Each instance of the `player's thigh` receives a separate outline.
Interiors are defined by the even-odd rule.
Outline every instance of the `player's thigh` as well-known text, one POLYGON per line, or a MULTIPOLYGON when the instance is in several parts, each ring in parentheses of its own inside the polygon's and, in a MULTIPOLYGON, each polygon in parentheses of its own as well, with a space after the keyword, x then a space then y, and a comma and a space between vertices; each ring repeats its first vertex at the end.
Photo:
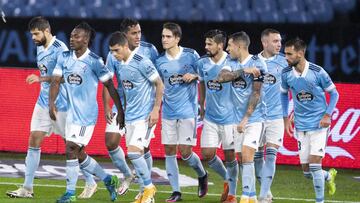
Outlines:
POLYGON ((201 137, 200 144, 201 142, 201 148, 217 148, 220 146, 221 142, 221 140, 219 134, 219 130, 218 125, 205 119, 203 123, 203 127, 201 137))
POLYGON ((152 129, 148 127, 148 121, 144 120, 140 120, 132 123, 126 123, 126 142, 128 147, 130 146, 134 146, 142 150, 146 147, 148 147, 150 142, 151 138, 150 134, 152 129))
POLYGON ((310 155, 322 157, 326 156, 325 155, 325 151, 328 135, 328 128, 314 131, 310 131, 308 132, 310 141, 310 155))
POLYGON ((66 124, 67 112, 63 112, 59 111, 56 115, 56 121, 52 121, 53 125, 53 131, 54 133, 59 135, 64 138, 65 138, 65 132, 66 124))
POLYGON ((31 120, 30 131, 33 132, 37 131, 38 132, 43 132, 48 136, 50 135, 52 131, 53 125, 52 121, 49 115, 49 109, 47 108, 41 107, 40 105, 36 104, 34 108, 31 120))
POLYGON ((124 128, 120 130, 119 126, 116 122, 117 112, 113 112, 113 116, 112 120, 110 124, 108 122, 106 125, 105 132, 112 133, 117 133, 121 135, 122 137, 125 133, 125 128, 124 128))
POLYGON ((164 145, 177 145, 178 143, 178 121, 177 119, 171 120, 166 119, 162 119, 161 138, 161 143, 164 145))
POLYGON ((67 122, 65 128, 65 137, 66 141, 70 141, 80 146, 87 146, 90 141, 93 134, 94 129, 95 125, 83 126, 67 122))
POLYGON ((301 164, 305 164, 309 163, 310 147, 310 137, 306 135, 308 134, 305 132, 299 131, 295 131, 296 135, 298 144, 298 149, 300 162, 301 164))
POLYGON ((264 128, 264 123, 262 122, 253 122, 255 123, 250 123, 246 125, 245 129, 244 134, 243 146, 246 146, 254 149, 257 150, 259 146, 261 136, 263 132, 264 128))
POLYGON ((242 147, 244 139, 244 133, 242 132, 243 133, 238 132, 237 128, 237 124, 235 124, 231 127, 233 127, 234 139, 234 149, 236 153, 241 153, 242 151, 242 147))
POLYGON ((233 150, 235 149, 234 142, 234 133, 235 135, 234 128, 234 124, 229 124, 227 125, 223 125, 219 126, 220 130, 220 137, 223 150, 233 150))
POLYGON ((283 145, 284 129, 284 124, 283 119, 276 119, 274 120, 266 121, 265 124, 264 136, 263 136, 265 139, 265 143, 269 143, 274 144, 278 146, 282 146, 283 145))

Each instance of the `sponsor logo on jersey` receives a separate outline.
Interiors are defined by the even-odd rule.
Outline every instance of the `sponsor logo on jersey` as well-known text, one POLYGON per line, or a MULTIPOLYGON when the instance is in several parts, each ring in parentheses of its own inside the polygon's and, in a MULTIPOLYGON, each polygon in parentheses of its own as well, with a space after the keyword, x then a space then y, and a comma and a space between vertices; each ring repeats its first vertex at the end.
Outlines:
POLYGON ((171 75, 168 80, 169 80, 169 84, 173 86, 183 84, 184 82, 183 77, 182 79, 183 75, 181 74, 173 74, 175 75, 171 75))
POLYGON ((213 80, 209 80, 207 83, 207 86, 209 90, 213 92, 220 91, 221 91, 223 87, 222 88, 222 84, 218 82, 213 80))
POLYGON ((82 83, 82 79, 81 76, 75 73, 73 73, 69 75, 68 74, 67 81, 69 84, 80 85, 82 83))
POLYGON ((235 88, 239 88, 244 89, 247 87, 247 84, 245 80, 241 77, 240 77, 236 79, 232 82, 232 86, 235 88))
POLYGON ((126 90, 130 90, 134 88, 132 87, 134 87, 132 82, 128 80, 123 80, 122 82, 123 88, 126 90))
POLYGON ((264 83, 267 84, 275 84, 276 82, 276 77, 275 76, 270 74, 266 74, 265 76, 264 74, 264 83))
POLYGON ((299 102, 303 102, 312 101, 314 97, 311 93, 304 91, 300 91, 296 96, 296 97, 299 102))

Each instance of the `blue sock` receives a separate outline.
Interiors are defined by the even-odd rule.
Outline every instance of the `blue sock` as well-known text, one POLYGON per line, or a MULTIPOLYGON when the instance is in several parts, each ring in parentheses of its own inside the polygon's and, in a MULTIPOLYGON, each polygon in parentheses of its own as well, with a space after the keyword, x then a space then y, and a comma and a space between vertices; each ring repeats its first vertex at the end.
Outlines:
POLYGON ((231 162, 226 162, 226 167, 228 176, 229 194, 230 195, 236 195, 237 185, 238 176, 239 170, 238 163, 236 159, 231 162))
POLYGON ((130 177, 132 176, 131 171, 126 162, 125 157, 124 151, 123 151, 121 147, 118 146, 115 150, 109 151, 108 150, 111 159, 114 165, 123 173, 125 177, 130 177))
POLYGON ((199 178, 200 177, 204 177, 206 175, 206 171, 204 169, 200 160, 200 159, 196 153, 192 152, 192 153, 189 157, 185 158, 182 157, 183 160, 187 162, 189 166, 191 166, 196 172, 199 178))
POLYGON ((255 172, 256 178, 259 182, 261 185, 261 180, 262 172, 264 164, 264 151, 262 150, 260 151, 255 152, 254 159, 255 172))
POLYGON ((145 187, 152 184, 152 179, 151 181, 150 173, 145 160, 143 156, 139 153, 130 152, 129 154, 128 152, 128 156, 134 166, 135 169, 140 179, 142 179, 143 182, 145 187))
POLYGON ((275 172, 276 164, 276 160, 277 152, 278 150, 274 147, 267 147, 266 150, 266 158, 264 166, 262 170, 261 185, 260 193, 259 197, 261 198, 265 198, 270 190, 275 172))
POLYGON ((227 180, 228 176, 227 178, 227 171, 221 159, 216 155, 215 155, 213 159, 208 162, 209 167, 211 168, 223 178, 223 180, 227 180))
POLYGON ((105 180, 105 179, 109 174, 106 173, 102 167, 98 164, 96 160, 89 156, 88 155, 82 163, 80 163, 80 167, 81 169, 86 171, 91 174, 93 174, 99 178, 103 181, 105 180))
POLYGON ((81 171, 85 179, 86 184, 89 185, 95 185, 96 183, 96 182, 93 175, 88 172, 85 170, 81 169, 81 171))
POLYGON ((176 154, 171 156, 165 156, 165 163, 167 175, 173 192, 177 191, 180 192, 179 179, 179 172, 177 160, 176 154))
POLYGON ((73 159, 71 160, 66 160, 66 179, 67 183, 66 188, 66 192, 73 194, 75 194, 75 190, 77 181, 78 180, 79 170, 80 170, 79 165, 78 159, 73 159))
POLYGON ((316 198, 316 202, 323 202, 324 200, 324 182, 325 184, 324 178, 324 174, 322 170, 321 164, 309 164, 309 168, 311 173, 313 177, 313 182, 316 198))
POLYGON ((35 173, 38 167, 40 160, 41 152, 40 148, 29 147, 27 153, 27 155, 25 161, 26 168, 25 171, 25 179, 24 184, 23 186, 28 189, 33 189, 33 182, 35 175, 35 173))
POLYGON ((151 174, 153 163, 153 159, 151 154, 149 150, 148 153, 147 151, 144 155, 144 158, 147 164, 147 166, 150 172, 150 177, 151 175, 151 174))
POLYGON ((253 196, 255 180, 255 175, 254 162, 249 162, 247 163, 243 163, 242 166, 243 170, 242 179, 242 195, 250 197, 253 196))

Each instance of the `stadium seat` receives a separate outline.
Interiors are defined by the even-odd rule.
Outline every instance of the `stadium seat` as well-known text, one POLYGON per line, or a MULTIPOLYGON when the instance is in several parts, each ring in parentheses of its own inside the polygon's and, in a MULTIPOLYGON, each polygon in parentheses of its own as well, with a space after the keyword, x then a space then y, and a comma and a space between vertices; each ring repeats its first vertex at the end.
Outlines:
POLYGON ((313 23, 314 21, 312 14, 310 12, 302 11, 300 12, 295 12, 287 15, 287 22, 292 23, 303 23, 301 24, 308 23, 313 23))
POLYGON ((232 0, 224 0, 224 7, 223 5, 224 10, 229 11, 231 14, 234 11, 241 11, 248 10, 250 7, 249 1, 247 0, 236 1, 232 0))
POLYGON ((258 17, 257 13, 251 10, 239 10, 241 11, 234 10, 231 14, 231 19, 236 22, 247 22, 245 23, 257 22, 258 18, 258 17))
POLYGON ((304 0, 305 4, 306 3, 308 10, 313 16, 315 22, 320 22, 322 23, 331 21, 333 18, 333 11, 332 6, 330 1, 316 0, 304 0))

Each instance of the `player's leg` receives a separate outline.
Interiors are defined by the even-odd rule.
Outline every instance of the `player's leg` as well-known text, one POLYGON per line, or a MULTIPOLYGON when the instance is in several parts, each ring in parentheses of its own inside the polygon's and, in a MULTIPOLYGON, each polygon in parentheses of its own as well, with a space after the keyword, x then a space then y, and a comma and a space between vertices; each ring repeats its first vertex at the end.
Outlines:
POLYGON ((189 119, 179 119, 178 126, 178 134, 179 150, 181 154, 182 159, 187 162, 187 164, 195 170, 198 176, 199 183, 198 188, 198 196, 201 198, 207 194, 208 186, 208 175, 204 168, 198 155, 192 151, 192 146, 196 146, 197 140, 197 133, 196 118, 189 119))

